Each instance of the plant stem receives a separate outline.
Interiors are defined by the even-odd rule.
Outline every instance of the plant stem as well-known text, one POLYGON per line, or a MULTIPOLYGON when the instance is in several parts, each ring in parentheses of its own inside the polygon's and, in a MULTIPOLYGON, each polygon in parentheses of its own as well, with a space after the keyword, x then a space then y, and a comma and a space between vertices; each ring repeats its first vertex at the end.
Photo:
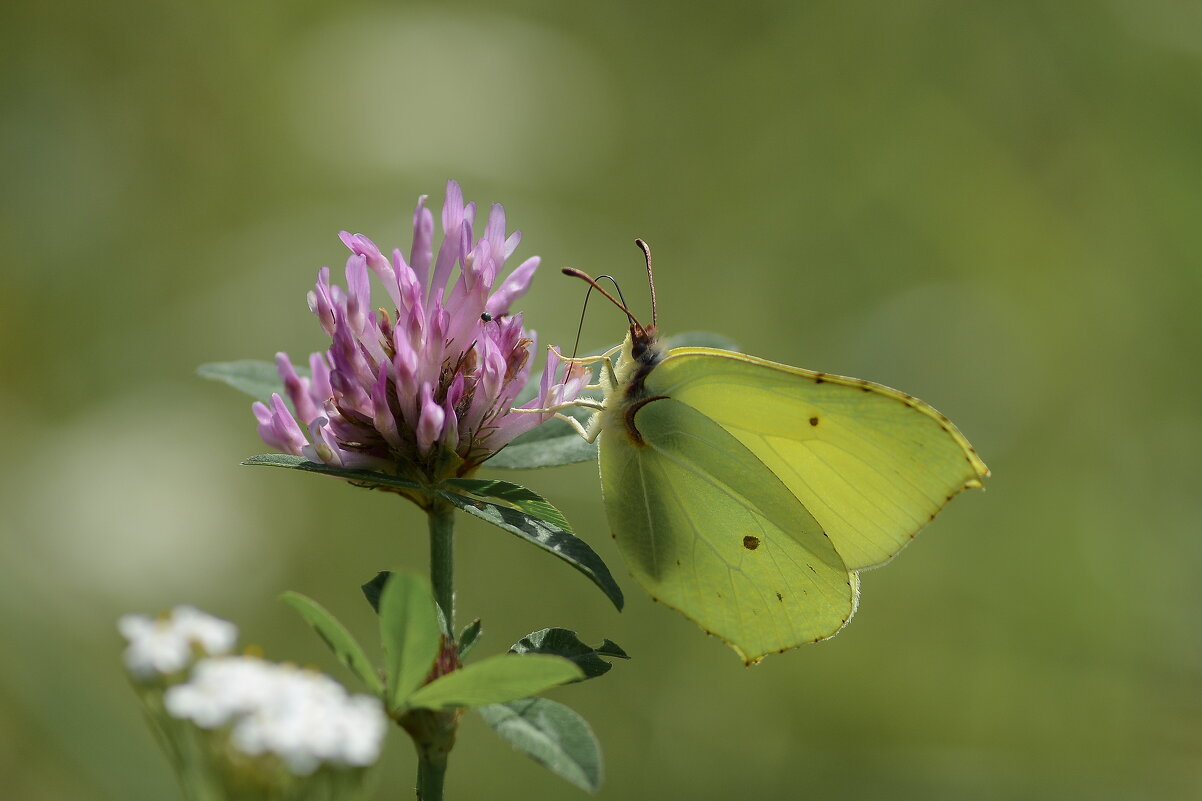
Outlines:
MULTIPOLYGON (((417 797, 420 801, 442 801, 448 754, 454 744, 460 710, 412 709, 398 721, 412 737, 418 754, 417 797)), ((433 597, 445 621, 447 635, 441 642, 440 648, 454 655, 454 574, 453 541, 454 509, 450 504, 441 503, 427 508, 430 543, 430 573, 433 597)), ((436 674, 444 656, 441 652, 435 669, 436 674)))
POLYGON ((448 504, 431 508, 428 512, 428 521, 430 540, 430 573, 434 599, 444 615, 449 635, 454 640, 454 573, 453 540, 454 509, 448 504))
POLYGON ((445 753, 439 757, 419 757, 417 784, 417 796, 420 801, 442 801, 443 795, 443 786, 447 763, 445 753))

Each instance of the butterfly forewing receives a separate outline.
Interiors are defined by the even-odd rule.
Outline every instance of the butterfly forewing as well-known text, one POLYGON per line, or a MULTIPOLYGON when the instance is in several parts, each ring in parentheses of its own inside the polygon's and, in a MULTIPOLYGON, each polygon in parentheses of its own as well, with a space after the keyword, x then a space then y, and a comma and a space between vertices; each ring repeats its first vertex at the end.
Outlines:
POLYGON ((700 412, 674 399, 650 401, 633 418, 642 441, 617 425, 602 432, 600 454, 602 483, 610 527, 632 573, 654 598, 678 610, 737 649, 746 661, 836 634, 855 610, 856 582, 822 528, 788 488, 736 438, 700 412))
POLYGON ((924 402, 881 385, 794 368, 739 354, 703 348, 674 349, 646 378, 646 394, 668 396, 717 424, 744 445, 809 511, 829 536, 849 570, 881 565, 899 551, 960 490, 979 485, 988 470, 953 424, 924 402))

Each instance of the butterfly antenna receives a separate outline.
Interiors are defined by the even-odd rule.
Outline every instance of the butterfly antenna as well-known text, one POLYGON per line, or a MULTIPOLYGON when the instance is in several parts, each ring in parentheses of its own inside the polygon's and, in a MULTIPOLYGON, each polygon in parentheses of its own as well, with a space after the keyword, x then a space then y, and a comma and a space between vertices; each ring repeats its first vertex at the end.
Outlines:
POLYGON ((657 324, 656 292, 653 277, 651 251, 649 246, 645 241, 640 238, 636 238, 635 243, 644 254, 650 290, 650 295, 652 319, 652 324, 654 328, 657 324))
MULTIPOLYGON (((624 302, 616 299, 599 285, 596 280, 582 271, 574 268, 566 267, 562 269, 563 274, 583 280, 609 300, 627 316, 630 324, 645 332, 645 328, 630 311, 624 302)), ((602 276, 609 278, 613 280, 610 276, 602 276)), ((622 296, 619 289, 618 294, 622 296)))
MULTIPOLYGON (((595 285, 590 285, 586 293, 582 307, 582 311, 575 341, 572 352, 572 358, 576 357, 586 314, 588 302, 595 285)), ((606 274, 602 274, 596 278, 596 282, 607 278, 612 283, 620 301, 622 306, 625 307, 625 300, 618 283, 613 276, 606 274)))

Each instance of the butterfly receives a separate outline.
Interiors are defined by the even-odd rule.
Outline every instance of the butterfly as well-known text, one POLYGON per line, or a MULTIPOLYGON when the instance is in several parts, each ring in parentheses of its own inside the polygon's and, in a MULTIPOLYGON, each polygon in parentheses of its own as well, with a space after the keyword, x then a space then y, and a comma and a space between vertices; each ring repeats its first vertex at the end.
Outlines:
POLYGON ((587 429, 575 424, 586 439, 598 441, 601 484, 610 529, 632 574, 653 598, 677 610, 734 648, 749 665, 766 655, 832 637, 846 625, 858 607, 859 571, 887 563, 961 490, 980 487, 989 470, 951 420, 915 397, 876 383, 788 366, 748 355, 706 347, 663 348, 657 341, 650 249, 636 239, 646 258, 652 301, 652 326, 641 325, 628 309, 583 272, 565 267, 565 273, 585 280, 626 312, 630 325, 623 345, 607 354, 572 361, 600 364, 601 401, 578 399, 594 412, 587 429))

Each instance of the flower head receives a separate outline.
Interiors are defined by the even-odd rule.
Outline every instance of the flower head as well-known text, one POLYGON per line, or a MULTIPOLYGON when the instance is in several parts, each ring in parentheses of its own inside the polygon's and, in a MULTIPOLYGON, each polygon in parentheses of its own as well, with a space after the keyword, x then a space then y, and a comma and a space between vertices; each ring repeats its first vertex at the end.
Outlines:
POLYGON ((248 757, 275 755, 297 776, 307 776, 322 766, 361 768, 375 763, 388 725, 380 700, 366 695, 350 695, 340 684, 322 673, 248 656, 227 656, 202 660, 196 665, 188 682, 170 687, 163 698, 167 714, 209 730, 228 727, 230 746, 248 757))
MULTIPOLYGON (((505 263, 518 247, 520 232, 507 235, 504 208, 493 204, 481 237, 474 238, 475 203, 465 203, 458 183, 450 181, 441 215, 442 239, 435 254, 433 216, 421 196, 413 217, 413 240, 408 259, 396 248, 388 259, 367 236, 342 232, 341 239, 351 252, 345 269, 346 288, 331 283, 329 268, 322 268, 308 305, 332 339, 330 350, 310 356, 307 376, 295 368, 286 353, 277 354, 276 363, 296 415, 278 394, 254 407, 262 439, 278 450, 335 466, 379 470, 433 484, 445 477, 466 475, 518 435, 547 420, 551 413, 517 413, 513 408, 530 375, 535 333, 524 329, 522 315, 510 313, 511 304, 526 292, 540 260, 536 256, 525 260, 500 281, 505 263), (393 311, 372 308, 370 277, 373 273, 382 284, 393 311)), ((561 361, 551 349, 536 395, 521 408, 543 410, 575 397, 588 378, 586 370, 569 364, 561 381, 556 380, 561 361)))
POLYGON ((124 657, 127 668, 136 680, 147 681, 162 676, 169 676, 183 670, 198 656, 226 654, 232 650, 237 639, 237 626, 189 606, 177 606, 172 612, 155 618, 145 615, 132 614, 121 617, 118 623, 118 629, 128 642, 124 657))

